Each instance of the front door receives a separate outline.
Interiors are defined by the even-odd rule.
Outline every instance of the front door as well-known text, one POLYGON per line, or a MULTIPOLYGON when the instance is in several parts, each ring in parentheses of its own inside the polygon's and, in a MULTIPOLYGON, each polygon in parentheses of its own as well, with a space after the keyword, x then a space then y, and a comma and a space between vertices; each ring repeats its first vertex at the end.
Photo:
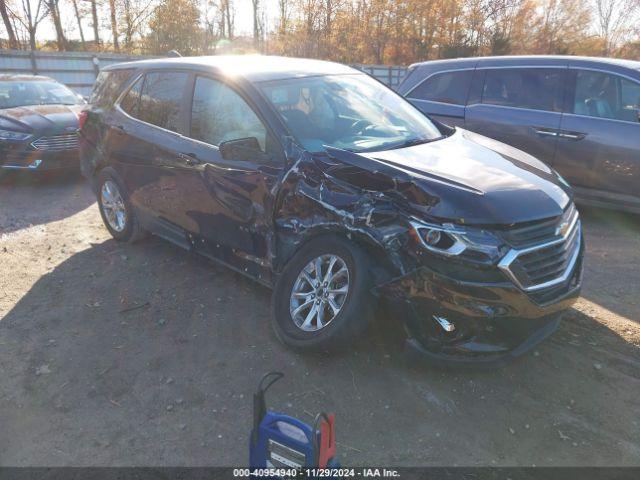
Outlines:
POLYGON ((554 166, 574 187, 598 190, 602 196, 617 195, 640 196, 638 188, 640 184, 640 120, 638 116, 640 105, 640 82, 614 74, 599 71, 572 69, 570 75, 568 100, 561 124, 556 159, 554 166))
POLYGON ((196 76, 194 80, 188 136, 181 155, 191 164, 189 181, 183 184, 198 200, 199 205, 185 204, 182 216, 190 219, 195 235, 194 246, 204 254, 218 258, 231 266, 264 280, 270 269, 269 244, 273 230, 272 218, 273 210, 273 189, 282 171, 284 159, 281 149, 250 101, 237 90, 220 80, 206 76, 196 76), (262 150, 247 160, 230 160, 222 158, 218 146, 223 142, 251 137, 256 138, 262 150))
POLYGON ((523 68, 477 69, 474 81, 482 82, 482 88, 476 98, 470 98, 465 115, 465 128, 472 131, 500 141, 524 151, 549 165, 553 163, 561 118, 562 96, 562 82, 567 68, 523 68))

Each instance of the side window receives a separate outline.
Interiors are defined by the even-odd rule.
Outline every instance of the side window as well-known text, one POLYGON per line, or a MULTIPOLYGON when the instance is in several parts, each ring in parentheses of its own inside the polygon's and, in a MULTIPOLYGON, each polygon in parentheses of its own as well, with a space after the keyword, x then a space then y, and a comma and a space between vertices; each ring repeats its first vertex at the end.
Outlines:
POLYGON ((473 70, 463 70, 465 71, 447 72, 436 74, 417 86, 407 97, 421 100, 426 100, 459 105, 465 105, 473 74, 473 70))
POLYGON ((497 105, 548 111, 561 111, 561 88, 564 69, 525 68, 515 69, 499 69, 487 70, 482 96, 482 104, 497 105))
POLYGON ((138 116, 138 111, 140 96, 142 88, 144 77, 140 77, 129 90, 120 102, 120 106, 126 113, 135 118, 139 117, 138 116))
POLYGON ((639 113, 640 109, 640 83, 635 82, 625 79, 621 79, 621 88, 622 108, 625 112, 631 112, 633 121, 640 121, 639 113))
POLYGON ((188 74, 183 72, 152 72, 145 75, 145 79, 140 98, 137 117, 141 120, 165 129, 177 132, 179 128, 180 114, 182 97, 186 84, 188 78, 188 74))
POLYGON ((264 125, 252 109, 242 98, 239 94, 219 81, 204 77, 197 77, 193 97, 191 121, 191 137, 215 146, 225 141, 251 137, 257 138, 261 147, 264 151, 268 132, 264 125))
POLYGON ((121 88, 133 73, 133 69, 125 69, 121 70, 113 70, 100 72, 95 82, 89 101, 90 104, 102 107, 110 107, 121 92, 121 88))
POLYGON ((639 122, 638 113, 640 106, 640 84, 616 75, 602 72, 579 70, 576 75, 576 84, 573 105, 573 113, 581 115, 635 122, 639 122))

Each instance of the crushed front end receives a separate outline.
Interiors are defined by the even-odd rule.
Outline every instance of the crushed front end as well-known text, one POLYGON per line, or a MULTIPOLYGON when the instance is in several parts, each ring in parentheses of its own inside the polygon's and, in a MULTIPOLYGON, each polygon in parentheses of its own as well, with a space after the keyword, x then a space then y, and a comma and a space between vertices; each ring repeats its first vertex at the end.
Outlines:
POLYGON ((560 217, 502 228, 496 227, 489 230, 449 226, 442 228, 416 222, 405 254, 416 260, 416 268, 379 286, 376 290, 387 302, 397 316, 404 318, 409 337, 407 343, 413 351, 432 359, 450 362, 473 363, 483 362, 500 363, 522 354, 554 332, 564 311, 570 307, 579 296, 584 246, 579 215, 572 202, 560 217))
MULTIPOLYGON (((375 261, 376 267, 372 272, 373 292, 405 327, 408 335, 407 344, 426 358, 445 362, 498 364, 524 353, 555 331, 561 316, 579 297, 584 247, 579 214, 572 201, 570 188, 552 170, 529 172, 530 165, 501 153, 495 153, 497 168, 487 170, 484 176, 476 176, 476 184, 400 164, 378 152, 365 155, 327 147, 328 155, 319 157, 302 152, 289 155, 297 160, 283 181, 276 223, 277 264, 284 262, 306 238, 327 232, 346 233, 349 239, 360 244, 375 261), (498 162, 522 165, 517 170, 498 162)), ((416 158, 429 166, 428 145, 416 153, 416 158)), ((464 135, 457 134, 442 142, 465 142, 464 135)), ((390 151, 385 155, 406 156, 412 152, 390 151)), ((483 150, 475 142, 469 151, 483 150)))

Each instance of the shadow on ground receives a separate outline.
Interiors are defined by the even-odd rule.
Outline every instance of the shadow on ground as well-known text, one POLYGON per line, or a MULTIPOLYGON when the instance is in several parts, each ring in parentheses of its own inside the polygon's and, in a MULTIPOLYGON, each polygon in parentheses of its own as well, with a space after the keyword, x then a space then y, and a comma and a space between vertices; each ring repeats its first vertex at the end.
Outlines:
POLYGON ((32 226, 36 226, 57 221, 70 216, 86 208, 95 202, 95 196, 86 182, 77 172, 34 176, 35 175, 2 175, 7 172, 0 172, 0 208, 0 225, 0 235, 7 234, 32 226))
POLYGON ((640 452, 637 417, 640 363, 637 348, 587 315, 572 310, 558 333, 530 355, 504 369, 487 372, 445 372, 405 364, 400 346, 382 325, 354 349, 332 356, 295 354, 278 344, 268 325, 270 292, 241 276, 190 255, 162 241, 151 238, 138 245, 124 245, 108 239, 76 253, 39 279, 0 322, 0 463, 7 465, 246 465, 251 414, 251 396, 259 377, 268 370, 281 370, 287 375, 268 395, 272 407, 310 421, 319 410, 337 412, 338 449, 344 465, 614 465, 639 464, 640 452))

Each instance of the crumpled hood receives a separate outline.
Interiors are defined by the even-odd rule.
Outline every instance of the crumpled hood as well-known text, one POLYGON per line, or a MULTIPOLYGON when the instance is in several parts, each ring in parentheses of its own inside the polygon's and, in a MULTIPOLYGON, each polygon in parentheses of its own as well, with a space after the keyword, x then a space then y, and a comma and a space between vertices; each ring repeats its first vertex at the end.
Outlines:
MULTIPOLYGON (((472 224, 495 224, 506 225, 536 220, 560 215, 571 199, 571 191, 550 168, 530 155, 502 143, 459 128, 453 135, 441 140, 406 148, 357 154, 374 161, 367 168, 376 171, 384 170, 386 176, 396 171, 399 177, 407 179, 425 194, 429 201, 422 205, 415 205, 430 216, 457 223, 472 224)), ((354 163, 333 149, 329 150, 330 155, 347 163, 354 163)))
POLYGON ((0 110, 0 118, 15 124, 17 129, 31 131, 38 133, 55 133, 75 131, 78 127, 78 115, 84 105, 35 105, 31 106, 18 107, 0 110))

